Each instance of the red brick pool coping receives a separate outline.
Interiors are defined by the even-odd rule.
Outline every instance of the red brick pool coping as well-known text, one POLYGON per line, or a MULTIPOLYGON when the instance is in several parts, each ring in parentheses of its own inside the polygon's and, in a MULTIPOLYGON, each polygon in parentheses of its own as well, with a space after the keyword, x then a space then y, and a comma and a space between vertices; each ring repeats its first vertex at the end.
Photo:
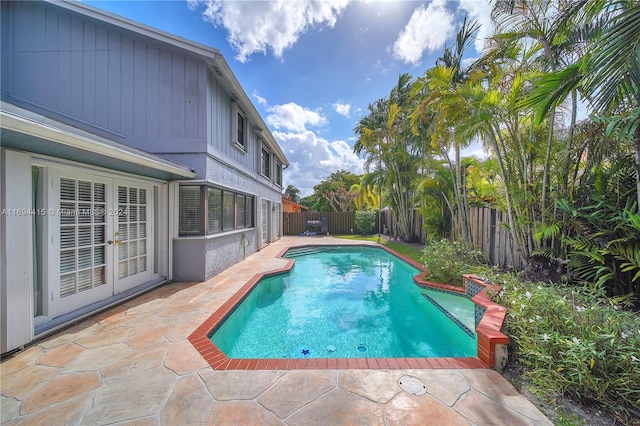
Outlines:
MULTIPOLYGON (((228 358, 211 340, 209 336, 219 327, 235 308, 263 278, 289 272, 295 263, 294 259, 287 259, 282 256, 290 249, 310 246, 300 245, 283 249, 277 257, 286 261, 286 265, 282 268, 256 274, 193 332, 188 339, 214 370, 290 370, 313 369, 458 369, 493 368, 495 364, 495 344, 508 344, 508 338, 500 332, 506 313, 506 309, 490 300, 486 292, 488 287, 498 291, 499 286, 485 284, 480 278, 470 275, 463 275, 463 283, 469 280, 486 288, 471 300, 487 310, 476 330, 478 341, 478 357, 452 358, 448 357, 438 358, 294 358, 272 359, 246 359, 228 358)), ((422 271, 412 279, 420 286, 440 288, 449 291, 464 294, 465 288, 430 282, 422 279, 426 272, 421 264, 384 246, 375 246, 385 250, 422 271)))

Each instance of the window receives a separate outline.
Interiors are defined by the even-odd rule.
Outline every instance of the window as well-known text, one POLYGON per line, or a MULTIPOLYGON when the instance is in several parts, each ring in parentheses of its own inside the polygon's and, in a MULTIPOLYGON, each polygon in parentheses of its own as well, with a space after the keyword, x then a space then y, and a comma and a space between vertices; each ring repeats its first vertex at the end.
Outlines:
POLYGON ((236 197, 236 224, 237 228, 246 228, 246 211, 245 207, 246 197, 245 195, 237 194, 236 197))
POLYGON ((233 121, 232 130, 232 134, 233 142, 237 147, 246 152, 247 148, 247 121, 245 116, 236 103, 232 101, 232 117, 233 121))
POLYGON ((270 157, 271 157, 269 152, 263 144, 261 154, 261 168, 260 173, 266 177, 270 179, 271 178, 270 173, 270 157))
POLYGON ((180 236, 193 235, 205 235, 240 229, 250 228, 254 227, 254 201, 255 197, 205 185, 198 186, 186 185, 180 187, 179 200, 179 232, 180 236))
POLYGON ((281 163, 277 161, 276 164, 276 170, 275 183, 281 187, 282 187, 282 174, 283 168, 281 163))
POLYGON ((240 194, 236 194, 236 227, 237 229, 254 227, 254 216, 253 211, 254 205, 253 203, 254 197, 240 194))
POLYGON ((239 144, 246 148, 245 133, 244 128, 245 130, 245 120, 242 114, 238 112, 237 117, 237 140, 239 144))
POLYGON ((201 190, 199 186, 181 186, 179 196, 179 234, 199 234, 201 231, 201 190))
POLYGON ((235 194, 231 192, 225 191, 223 193, 223 231, 226 231, 235 229, 235 194))
POLYGON ((208 196, 207 195, 208 226, 207 233, 212 234, 210 233, 222 232, 222 192, 220 189, 212 188, 207 188, 208 196))

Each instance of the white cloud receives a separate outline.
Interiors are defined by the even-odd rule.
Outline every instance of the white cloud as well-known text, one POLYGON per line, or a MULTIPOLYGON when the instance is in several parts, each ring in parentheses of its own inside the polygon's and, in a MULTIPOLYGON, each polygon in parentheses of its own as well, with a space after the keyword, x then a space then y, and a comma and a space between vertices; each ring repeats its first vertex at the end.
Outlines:
POLYGON ((295 132, 303 132, 307 130, 307 126, 313 126, 317 127, 327 124, 326 118, 317 111, 313 111, 303 107, 295 103, 291 102, 287 104, 273 106, 267 109, 269 113, 266 119, 267 123, 272 126, 277 130, 283 130, 295 132))
POLYGON ((341 115, 346 117, 350 117, 350 111, 351 105, 349 104, 343 104, 338 102, 333 104, 333 106, 336 112, 341 115))
POLYGON ((256 93, 254 93, 253 96, 257 101, 259 104, 266 107, 267 105, 267 100, 256 93))
POLYGON ((476 20, 481 26, 477 34, 477 37, 475 41, 475 50, 482 53, 486 39, 493 34, 494 27, 490 17, 491 11, 491 6, 488 0, 460 0, 459 10, 460 9, 467 12, 468 20, 472 21, 476 20))
POLYGON ((415 9, 407 25, 400 33, 393 46, 393 56, 396 58, 413 65, 418 65, 425 50, 432 52, 442 48, 448 38, 454 34, 455 28, 455 19, 453 14, 446 9, 446 0, 433 0, 426 8, 422 5, 415 9))
MULTIPOLYGON (((228 40, 237 53, 236 59, 244 63, 250 55, 256 52, 266 53, 270 48, 276 57, 282 57, 283 51, 291 46, 297 41, 300 34, 306 32, 308 28, 315 25, 333 27, 338 17, 350 0, 310 0, 236 1, 214 0, 199 0, 205 4, 204 19, 218 26, 224 27, 229 33, 228 40)), ((189 7, 193 10, 197 5, 197 0, 187 0, 189 7)))
POLYGON ((346 142, 341 140, 331 141, 321 138, 311 131, 306 131, 298 133, 291 133, 275 131, 274 136, 282 148, 290 163, 289 167, 284 171, 283 178, 285 187, 290 184, 300 189, 303 197, 313 193, 313 187, 325 179, 333 172, 340 170, 348 170, 355 174, 362 174, 364 161, 356 155, 350 145, 346 142))

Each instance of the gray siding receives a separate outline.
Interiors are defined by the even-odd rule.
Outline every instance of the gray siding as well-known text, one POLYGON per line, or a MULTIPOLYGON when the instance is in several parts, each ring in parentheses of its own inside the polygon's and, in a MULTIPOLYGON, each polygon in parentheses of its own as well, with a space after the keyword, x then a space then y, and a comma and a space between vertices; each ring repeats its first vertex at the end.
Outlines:
MULTIPOLYGON (((232 112, 232 99, 221 84, 216 80, 213 74, 209 71, 210 93, 209 101, 211 113, 210 117, 209 132, 209 145, 208 150, 212 155, 236 164, 242 168, 256 175, 259 169, 260 147, 258 141, 258 136, 254 128, 254 123, 248 121, 247 136, 247 151, 244 152, 236 147, 232 142, 233 121, 232 112)), ((244 108, 240 106, 241 111, 244 108)))
POLYGON ((128 145, 156 153, 171 152, 205 152, 207 136, 207 65, 199 59, 190 57, 127 32, 74 14, 51 5, 32 2, 2 2, 2 84, 3 98, 83 129, 128 145))

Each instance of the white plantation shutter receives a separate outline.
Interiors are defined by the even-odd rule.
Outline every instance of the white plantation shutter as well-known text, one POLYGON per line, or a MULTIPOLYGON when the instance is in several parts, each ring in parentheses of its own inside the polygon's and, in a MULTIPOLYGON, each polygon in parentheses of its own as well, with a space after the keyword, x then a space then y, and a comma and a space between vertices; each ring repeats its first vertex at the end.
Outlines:
POLYGON ((106 229, 105 214, 106 204, 104 183, 66 178, 60 178, 60 210, 58 215, 60 226, 59 244, 60 248, 60 298, 66 297, 105 284, 105 235, 106 229))
POLYGON ((122 279, 133 275, 147 271, 147 235, 146 231, 148 218, 147 211, 147 191, 143 188, 123 186, 118 186, 118 238, 119 242, 118 247, 118 279, 122 279))

